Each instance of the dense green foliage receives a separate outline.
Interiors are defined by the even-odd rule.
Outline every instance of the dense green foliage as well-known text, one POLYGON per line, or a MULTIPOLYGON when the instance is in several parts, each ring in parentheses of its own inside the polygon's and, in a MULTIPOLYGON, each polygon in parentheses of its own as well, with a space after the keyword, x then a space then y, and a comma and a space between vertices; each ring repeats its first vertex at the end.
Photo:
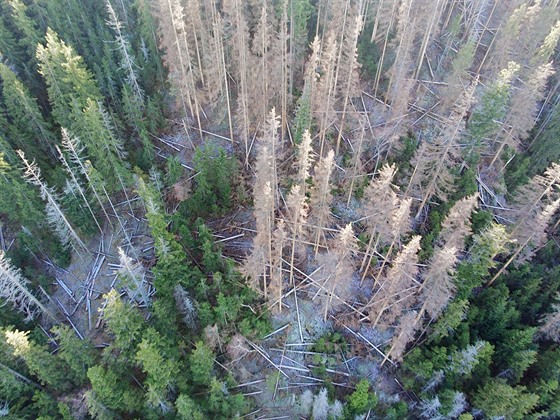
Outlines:
MULTIPOLYGON (((489 416, 507 413, 507 418, 525 418, 536 409, 542 415, 558 416, 558 378, 542 368, 547 364, 552 371, 556 358, 555 345, 536 339, 536 331, 540 321, 540 314, 546 312, 554 300, 559 289, 557 255, 553 249, 556 245, 552 242, 540 252, 533 263, 520 266, 488 287, 480 287, 488 277, 487 258, 481 258, 478 263, 472 258, 459 266, 455 282, 460 289, 456 299, 432 328, 426 344, 413 350, 405 360, 401 376, 406 384, 422 398, 429 399, 450 392, 460 391, 472 398, 473 405, 489 416), (547 363, 542 363, 540 355, 548 355, 547 363)), ((490 245, 478 240, 479 249, 492 253, 490 245)))

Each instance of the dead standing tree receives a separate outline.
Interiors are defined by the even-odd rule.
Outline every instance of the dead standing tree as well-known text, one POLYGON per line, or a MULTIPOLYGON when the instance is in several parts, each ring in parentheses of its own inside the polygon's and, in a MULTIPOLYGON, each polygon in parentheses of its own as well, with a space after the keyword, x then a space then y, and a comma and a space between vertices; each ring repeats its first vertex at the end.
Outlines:
POLYGON ((24 164, 25 171, 24 176, 29 183, 39 188, 41 197, 46 203, 46 210, 47 220, 57 235, 64 246, 70 245, 79 256, 80 251, 90 252, 68 220, 63 211, 58 201, 55 191, 44 182, 41 177, 41 172, 38 166, 33 162, 28 162, 22 150, 16 151, 24 164))
POLYGON ((392 324, 400 315, 407 306, 411 299, 414 293, 413 289, 416 288, 416 276, 418 273, 418 252, 420 249, 421 236, 414 236, 404 247, 402 251, 395 257, 390 268, 384 277, 384 281, 380 285, 378 290, 366 306, 370 311, 369 316, 373 326, 377 326, 381 320, 384 322, 384 327, 392 324))
MULTIPOLYGON (((296 251, 304 236, 303 228, 307 218, 308 212, 307 200, 305 195, 301 190, 300 185, 294 185, 291 190, 286 199, 287 205, 288 219, 290 223, 291 241, 290 270, 290 275, 289 279, 290 285, 294 285, 294 268, 296 251)), ((298 253, 302 254, 304 250, 300 247, 298 253)))
POLYGON ((310 200, 309 223, 314 231, 313 239, 315 254, 317 257, 319 248, 322 242, 322 238, 324 234, 323 228, 329 226, 332 218, 331 213, 331 205, 332 199, 330 179, 334 165, 334 153, 331 149, 325 158, 315 166, 315 172, 313 178, 313 184, 310 190, 310 200))
POLYGON ((386 164, 380 170, 378 176, 373 178, 365 189, 364 196, 364 203, 360 210, 361 216, 365 218, 369 239, 360 268, 363 272, 362 281, 364 280, 376 251, 379 243, 384 244, 391 241, 392 233, 392 217, 398 207, 399 201, 396 193, 397 188, 392 182, 397 170, 394 164, 390 166, 386 164))
POLYGON ((38 312, 49 317, 58 322, 56 318, 28 289, 29 280, 25 279, 21 273, 20 269, 13 267, 5 256, 4 252, 0 250, 0 297, 13 304, 16 310, 20 311, 26 315, 26 321, 33 319, 38 312))
POLYGON ((429 199, 436 194, 444 200, 453 183, 449 169, 460 159, 459 140, 465 124, 464 119, 472 104, 477 81, 476 79, 466 89, 458 100, 452 112, 438 136, 432 143, 424 142, 419 149, 415 158, 416 164, 409 186, 422 190, 422 198, 416 214, 416 219, 420 216, 429 199))
POLYGON ((327 253, 320 254, 317 259, 320 266, 322 267, 323 279, 318 281, 323 285, 321 290, 324 320, 327 320, 329 311, 333 306, 333 299, 335 295, 340 297, 344 295, 344 291, 349 285, 350 280, 354 271, 353 258, 357 250, 357 240, 354 234, 351 223, 349 224, 338 233, 333 244, 327 253))
POLYGON ((278 136, 279 122, 274 107, 270 112, 264 131, 256 161, 256 174, 253 192, 254 202, 254 211, 257 234, 253 241, 253 250, 244 265, 243 271, 251 280, 251 286, 260 291, 259 284, 260 278, 263 278, 263 290, 265 298, 268 297, 267 284, 268 268, 273 266, 273 252, 272 237, 275 226, 275 215, 278 192, 276 168, 276 151, 278 143, 278 136))
POLYGON ((242 2, 239 0, 226 0, 223 5, 227 21, 230 25, 231 35, 230 39, 231 44, 233 72, 237 82, 237 102, 236 121, 242 140, 244 147, 244 164, 248 167, 249 161, 249 134, 250 130, 249 88, 248 84, 249 60, 250 56, 249 51, 249 31, 245 17, 242 2))

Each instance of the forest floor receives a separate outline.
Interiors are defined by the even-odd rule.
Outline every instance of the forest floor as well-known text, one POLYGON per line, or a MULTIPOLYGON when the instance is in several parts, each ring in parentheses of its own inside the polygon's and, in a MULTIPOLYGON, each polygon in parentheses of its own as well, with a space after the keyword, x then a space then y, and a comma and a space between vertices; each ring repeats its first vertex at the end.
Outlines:
MULTIPOLYGON (((123 201, 113 206, 120 216, 120 223, 115 216, 111 221, 111 226, 105 226, 105 236, 97 235, 91 238, 87 246, 93 252, 78 256, 73 252, 71 264, 65 269, 52 265, 50 268, 57 285, 50 302, 60 317, 70 323, 78 335, 89 337, 95 345, 102 346, 104 342, 104 331, 101 327, 102 311, 106 303, 104 295, 114 287, 118 290, 123 289, 119 282, 119 273, 120 265, 118 247, 123 248, 129 255, 134 257, 147 268, 153 265, 154 259, 153 240, 148 234, 147 220, 143 218, 144 211, 138 196, 122 197, 123 201), (123 227, 132 243, 132 247, 127 247, 123 227)), ((151 276, 148 270, 145 280, 151 283, 151 276)), ((107 211, 111 217, 112 209, 108 208, 107 211)))

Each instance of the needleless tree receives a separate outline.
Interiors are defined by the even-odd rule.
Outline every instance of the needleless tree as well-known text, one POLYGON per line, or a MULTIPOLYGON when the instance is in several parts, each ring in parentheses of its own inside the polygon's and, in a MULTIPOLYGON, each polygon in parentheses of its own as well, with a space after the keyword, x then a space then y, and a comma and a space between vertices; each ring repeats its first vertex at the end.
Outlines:
MULTIPOLYGON (((270 299, 273 303, 273 309, 281 313, 282 307, 283 285, 283 252, 287 239, 284 220, 279 220, 273 233, 272 258, 272 264, 270 268, 270 282, 268 288, 270 299)), ((290 268, 293 272, 293 267, 290 268)))
POLYGON ((323 317, 325 322, 327 319, 329 310, 334 306, 333 302, 335 295, 342 298, 350 285, 351 277, 354 271, 353 262, 353 257, 357 250, 357 241, 350 223, 341 230, 337 234, 334 242, 327 253, 323 253, 317 259, 321 267, 322 277, 319 282, 322 286, 320 293, 322 295, 323 317))
POLYGON ((397 320, 410 301, 414 293, 416 286, 416 277, 418 273, 418 252, 420 249, 420 241, 421 237, 417 235, 412 238, 404 247, 402 251, 397 255, 393 261, 391 266, 385 275, 383 281, 378 290, 367 305, 370 312, 369 315, 373 325, 376 326, 381 322, 380 327, 385 329, 397 320))
POLYGON ((194 65, 190 46, 188 40, 189 36, 185 21, 184 8, 179 0, 158 0, 158 13, 160 21, 159 30, 160 34, 161 46, 165 52, 163 57, 164 63, 169 68, 171 81, 183 109, 183 113, 186 115, 190 114, 196 118, 200 136, 203 138, 200 117, 201 107, 199 103, 198 92, 196 88, 197 84, 198 70, 194 65))
POLYGON ((406 80, 411 79, 409 69, 412 64, 412 49, 417 29, 414 18, 412 14, 412 0, 403 0, 399 6, 396 31, 393 41, 395 48, 396 54, 394 62, 389 71, 389 75, 387 91, 387 97, 390 104, 395 103, 401 92, 401 90, 406 80))
POLYGON ((313 239, 315 254, 317 256, 319 248, 323 242, 324 234, 323 229, 329 226, 332 218, 331 213, 331 205, 332 199, 331 188, 331 184, 330 180, 334 166, 334 153, 331 149, 325 158, 315 166, 315 172, 313 178, 313 184, 310 190, 310 199, 309 203, 310 207, 308 223, 314 232, 313 239))
POLYGON ((25 321, 31 320, 39 313, 45 315, 56 321, 56 317, 28 290, 29 280, 23 277, 20 269, 12 266, 10 262, 5 256, 4 252, 0 250, 0 297, 13 304, 14 308, 26 316, 25 321))
POLYGON ((188 36, 188 41, 190 45, 194 45, 194 54, 196 57, 196 67, 199 73, 200 82, 205 88, 207 85, 207 78, 208 70, 206 67, 207 63, 204 59, 207 55, 209 31, 210 27, 203 22, 201 6, 199 0, 190 0, 185 5, 185 18, 188 36))
POLYGON ((252 54, 251 60, 252 66, 251 73, 253 82, 249 86, 249 94, 251 98, 251 103, 255 104, 252 112, 257 122, 265 121, 266 116, 269 108, 268 104, 270 100, 269 90, 272 80, 269 79, 269 73, 274 71, 272 67, 274 63, 270 63, 271 59, 270 54, 271 45, 273 34, 273 26, 269 16, 269 11, 267 8, 267 3, 263 1, 260 17, 257 23, 252 40, 251 50, 252 54))
POLYGON ((243 10, 243 5, 240 0, 226 0, 223 6, 231 32, 230 39, 230 46, 232 53, 232 69, 238 84, 237 91, 237 104, 236 119, 239 132, 244 146, 245 166, 249 164, 249 142, 250 122, 249 118, 250 112, 248 91, 249 87, 248 73, 249 69, 249 31, 243 10))
POLYGON ((145 270, 143 266, 126 254, 126 252, 120 247, 118 247, 119 261, 121 267, 119 271, 121 282, 124 286, 130 298, 146 305, 150 305, 150 300, 147 288, 147 282, 145 278, 145 270))
POLYGON ((294 269, 296 250, 301 254, 303 250, 301 244, 305 233, 302 226, 305 224, 308 214, 308 208, 305 195, 301 190, 300 185, 294 185, 290 191, 286 199, 288 218, 290 224, 291 238, 290 271, 290 275, 289 279, 290 285, 294 285, 294 269))
POLYGON ((95 215, 84 190, 78 178, 80 174, 71 167, 65 156, 58 146, 55 146, 59 154, 59 158, 66 173, 70 176, 70 180, 67 180, 67 186, 69 186, 72 191, 78 191, 81 198, 88 210, 91 216, 101 235, 103 235, 103 230, 100 225, 95 215))
POLYGON ((377 66, 373 89, 373 95, 377 97, 377 93, 383 71, 385 61, 385 57, 388 49, 390 39, 396 25, 398 24, 397 19, 400 1, 398 0, 381 0, 376 11, 374 23, 370 42, 382 43, 381 54, 377 66))
POLYGON ((139 83, 139 79, 137 73, 138 67, 135 61, 127 35, 123 31, 123 23, 120 21, 109 0, 106 0, 106 5, 109 18, 107 22, 108 26, 115 32, 115 42, 117 45, 117 49, 121 57, 120 65, 122 70, 125 72, 125 81, 132 91, 135 99, 139 103, 143 105, 144 103, 144 93, 139 83))
POLYGON ((318 133, 320 140, 320 148, 319 155, 320 161, 324 156, 326 135, 336 116, 334 108, 336 86, 335 82, 336 66, 336 56, 338 49, 336 41, 335 34, 331 32, 328 36, 326 42, 322 44, 323 48, 319 64, 322 72, 317 84, 316 94, 312 92, 312 107, 313 113, 319 121, 318 126, 318 133))
POLYGON ((560 304, 557 303, 552 305, 552 311, 543 318, 542 323, 540 327, 539 332, 543 337, 549 340, 556 342, 560 342, 560 304))
POLYGON ((71 245, 74 250, 79 253, 82 251, 89 252, 88 248, 80 238, 66 217, 58 201, 55 191, 46 184, 41 177, 41 172, 39 168, 35 163, 27 161, 22 151, 17 151, 24 165, 26 180, 31 184, 39 188, 41 197, 46 203, 46 214, 48 223, 51 225, 63 245, 71 245))
POLYGON ((390 166, 385 164, 381 169, 376 177, 372 178, 364 192, 364 203, 360 210, 360 214, 364 218, 368 230, 369 240, 360 268, 363 271, 362 282, 365 277, 379 243, 385 244, 391 241, 392 233, 392 218, 398 207, 399 202, 396 194, 397 188, 392 182, 397 170, 394 164, 390 166))
POLYGON ((422 191, 422 199, 417 211, 416 218, 421 214, 429 199, 435 195, 442 199, 446 198, 447 193, 452 187, 452 178, 449 171, 461 156, 459 139, 464 129, 464 119, 472 104, 477 81, 476 79, 465 90, 457 101, 453 111, 442 129, 440 134, 431 144, 426 142, 418 150, 416 158, 416 166, 410 182, 414 186, 422 191))
MULTIPOLYGON (((88 165, 86 159, 82 156, 84 148, 81 144, 79 139, 70 135, 70 133, 63 127, 61 128, 62 140, 62 146, 66 153, 68 153, 70 161, 76 166, 77 166, 79 174, 85 178, 103 213, 108 223, 111 224, 110 219, 105 209, 105 203, 102 198, 100 190, 104 190, 104 186, 100 182, 96 182, 96 177, 91 177, 91 164, 88 165)), ((106 196, 107 199, 110 203, 110 198, 106 196)))
POLYGON ((210 43, 211 54, 207 61, 210 61, 211 66, 206 66, 212 69, 206 79, 208 83, 209 94, 211 98, 220 95, 225 97, 227 112, 230 139, 233 147, 234 141, 232 117, 229 82, 229 77, 226 66, 225 56, 223 22, 221 15, 217 10, 214 2, 212 2, 212 37, 210 43))
POLYGON ((343 52, 341 64, 339 68, 340 73, 339 77, 342 82, 340 92, 343 104, 341 120, 336 143, 336 155, 338 153, 346 119, 346 115, 349 101, 351 97, 356 96, 359 91, 359 67, 357 45, 359 36, 363 26, 363 19, 359 14, 352 24, 352 30, 350 37, 346 37, 341 48, 343 52))

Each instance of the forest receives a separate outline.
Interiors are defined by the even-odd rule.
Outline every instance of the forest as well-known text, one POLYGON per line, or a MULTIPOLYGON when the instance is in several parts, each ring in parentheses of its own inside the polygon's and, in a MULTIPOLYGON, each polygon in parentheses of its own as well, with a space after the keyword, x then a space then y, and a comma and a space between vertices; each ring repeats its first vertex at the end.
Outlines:
POLYGON ((560 1, 551 0, 0 0, 0 416, 9 419, 376 419, 560 419, 560 81, 559 70, 560 1))

